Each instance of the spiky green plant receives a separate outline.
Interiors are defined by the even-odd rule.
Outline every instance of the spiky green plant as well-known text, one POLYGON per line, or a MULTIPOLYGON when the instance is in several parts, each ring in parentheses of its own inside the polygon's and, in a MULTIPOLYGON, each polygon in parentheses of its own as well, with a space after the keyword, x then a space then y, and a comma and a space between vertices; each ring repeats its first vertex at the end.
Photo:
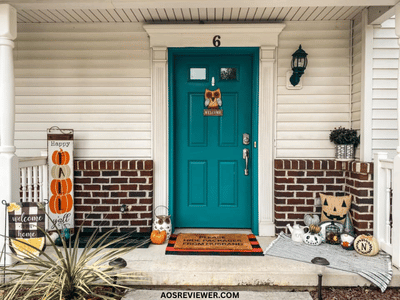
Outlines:
MULTIPOLYGON (((73 245, 61 237, 62 245, 59 249, 46 231, 40 229, 50 241, 55 253, 54 257, 41 250, 22 241, 18 241, 41 252, 39 257, 26 252, 27 258, 12 255, 20 262, 15 266, 5 267, 6 278, 10 278, 0 289, 6 291, 3 300, 15 300, 17 294, 24 290, 23 296, 17 298, 22 300, 35 299, 51 300, 56 299, 73 300, 88 299, 84 297, 90 295, 105 299, 114 300, 118 295, 114 292, 116 288, 128 289, 128 287, 115 283, 122 280, 132 282, 145 280, 144 278, 133 273, 125 272, 109 266, 109 261, 122 256, 148 241, 143 242, 134 246, 119 248, 107 248, 112 245, 123 242, 127 237, 122 236, 107 243, 107 239, 115 230, 111 230, 99 237, 97 235, 97 230, 92 233, 83 251, 79 255, 79 236, 82 225, 77 232, 75 241, 73 245), (97 294, 98 287, 110 287, 113 291, 107 291, 107 295, 97 294)), ((60 237, 62 233, 57 229, 60 237)))

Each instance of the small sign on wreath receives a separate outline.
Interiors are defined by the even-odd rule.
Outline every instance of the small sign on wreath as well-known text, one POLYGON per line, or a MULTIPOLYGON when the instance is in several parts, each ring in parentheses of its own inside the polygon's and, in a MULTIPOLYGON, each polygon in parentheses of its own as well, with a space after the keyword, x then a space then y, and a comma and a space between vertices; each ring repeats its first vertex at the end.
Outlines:
POLYGON ((208 109, 204 109, 203 114, 205 116, 223 116, 223 110, 219 108, 222 106, 221 94, 220 89, 213 91, 206 89, 205 94, 205 105, 208 109))

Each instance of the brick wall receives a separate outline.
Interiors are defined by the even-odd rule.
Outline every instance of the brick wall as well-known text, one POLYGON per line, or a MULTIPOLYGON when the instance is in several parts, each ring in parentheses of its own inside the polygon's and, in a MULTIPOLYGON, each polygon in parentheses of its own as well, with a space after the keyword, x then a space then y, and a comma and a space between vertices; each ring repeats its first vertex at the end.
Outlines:
POLYGON ((77 227, 84 223, 84 230, 89 231, 99 227, 102 232, 112 228, 118 227, 118 231, 126 231, 147 232, 151 231, 152 222, 153 200, 153 162, 150 160, 142 161, 112 160, 78 160, 74 161, 75 175, 74 179, 75 215, 75 223, 77 227), (121 212, 121 206, 124 204, 130 209, 125 212, 121 212))
POLYGON ((317 200, 319 193, 338 196, 342 196, 349 193, 353 195, 351 212, 353 219, 353 224, 358 232, 372 232, 372 177, 373 167, 371 163, 349 162, 344 162, 332 160, 275 160, 275 189, 274 193, 275 201, 275 214, 276 234, 283 230, 287 232, 286 225, 288 223, 292 224, 297 223, 304 225, 303 220, 305 214, 316 214, 321 215, 321 207, 317 200))

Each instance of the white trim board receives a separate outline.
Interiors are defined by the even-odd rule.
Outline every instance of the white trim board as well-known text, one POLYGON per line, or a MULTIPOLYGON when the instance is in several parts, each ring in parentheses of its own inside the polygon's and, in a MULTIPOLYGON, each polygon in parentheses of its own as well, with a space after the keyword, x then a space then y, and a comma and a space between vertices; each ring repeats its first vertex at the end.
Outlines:
POLYGON ((152 49, 152 105, 153 139, 154 183, 154 207, 161 205, 168 206, 168 160, 169 156, 168 149, 168 91, 167 87, 168 61, 168 47, 212 47, 213 36, 220 35, 221 47, 260 47, 259 102, 258 171, 258 223, 260 236, 275 236, 274 213, 273 177, 275 117, 274 113, 277 77, 276 66, 276 49, 278 45, 278 37, 286 24, 275 23, 273 24, 233 24, 225 25, 221 24, 191 25, 144 25, 143 27, 150 37, 150 45, 152 49))

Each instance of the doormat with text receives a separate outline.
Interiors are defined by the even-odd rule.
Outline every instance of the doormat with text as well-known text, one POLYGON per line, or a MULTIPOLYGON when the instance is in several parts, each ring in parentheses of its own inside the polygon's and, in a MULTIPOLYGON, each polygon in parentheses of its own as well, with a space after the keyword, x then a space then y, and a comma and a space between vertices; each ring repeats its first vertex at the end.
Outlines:
POLYGON ((247 235, 243 234, 172 234, 169 240, 166 250, 166 255, 238 255, 259 256, 263 256, 263 251, 258 242, 254 234, 247 235))

